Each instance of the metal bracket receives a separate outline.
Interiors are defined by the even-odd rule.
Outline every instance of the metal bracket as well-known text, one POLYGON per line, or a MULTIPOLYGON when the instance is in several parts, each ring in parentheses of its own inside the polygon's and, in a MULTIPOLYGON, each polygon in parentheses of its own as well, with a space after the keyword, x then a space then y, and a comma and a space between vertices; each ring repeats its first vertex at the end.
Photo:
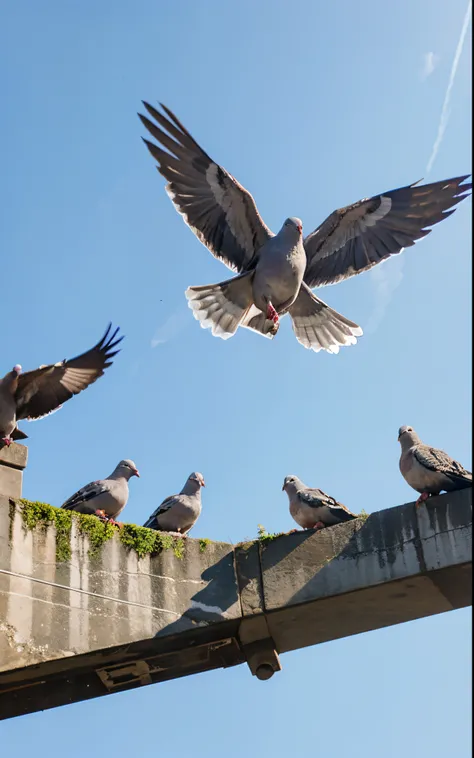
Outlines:
POLYGON ((271 678, 274 673, 282 669, 278 653, 275 649, 273 640, 270 637, 265 639, 256 641, 244 646, 244 650, 251 673, 260 680, 267 680, 271 678))
POLYGON ((115 666, 97 670, 97 674, 105 686, 110 692, 117 688, 120 688, 129 684, 138 684, 143 685, 152 683, 149 666, 146 661, 140 660, 125 665, 121 664, 115 666))
POLYGON ((275 672, 282 669, 277 651, 276 651, 274 642, 270 634, 264 614, 251 617, 244 618, 240 625, 239 632, 239 636, 241 647, 246 657, 247 663, 252 674, 260 680, 267 680, 272 677, 275 672))

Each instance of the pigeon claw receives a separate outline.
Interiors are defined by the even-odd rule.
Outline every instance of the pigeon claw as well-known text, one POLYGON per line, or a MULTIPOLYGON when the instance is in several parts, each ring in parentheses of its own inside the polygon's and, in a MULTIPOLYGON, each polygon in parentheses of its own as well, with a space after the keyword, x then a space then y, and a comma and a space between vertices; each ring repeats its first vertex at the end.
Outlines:
POLYGON ((325 528, 325 524, 323 522, 319 521, 315 523, 313 527, 314 529, 319 530, 325 528))
POLYGON ((102 520, 103 520, 107 521, 108 519, 107 515, 104 510, 98 509, 95 511, 95 515, 102 520))
POLYGON ((12 444, 12 440, 11 437, 2 437, 0 441, 3 443, 8 447, 12 444))
POLYGON ((430 496, 429 493, 424 492, 424 493, 421 494, 415 504, 417 506, 415 507, 420 507, 424 501, 425 502, 430 496))
POLYGON ((112 518, 108 518, 108 523, 118 527, 121 528, 123 527, 123 523, 121 522, 119 522, 112 518))
POLYGON ((270 301, 267 306, 267 310, 266 315, 269 320, 273 321, 273 322, 275 326, 278 330, 279 318, 278 314, 273 305, 272 305, 270 301))

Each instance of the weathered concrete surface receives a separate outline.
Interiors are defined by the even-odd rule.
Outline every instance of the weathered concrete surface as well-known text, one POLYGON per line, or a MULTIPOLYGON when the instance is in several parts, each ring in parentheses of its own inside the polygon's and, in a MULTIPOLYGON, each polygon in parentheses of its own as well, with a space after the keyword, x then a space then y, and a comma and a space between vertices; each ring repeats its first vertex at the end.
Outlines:
POLYGON ((264 680, 280 668, 278 653, 458 608, 471 604, 472 523, 472 490, 435 497, 418 510, 413 503, 374 513, 364 521, 360 520, 317 532, 310 531, 284 535, 273 540, 235 547, 225 543, 211 543, 203 549, 198 540, 188 539, 182 560, 170 551, 140 559, 115 538, 104 545, 98 558, 89 558, 87 538, 73 528, 71 561, 56 562, 54 526, 27 531, 18 506, 0 496, 0 719, 205 670, 247 662, 252 672, 264 680))
POLYGON ((285 541, 275 540, 263 548, 261 557, 264 601, 270 634, 281 652, 443 612, 470 604, 471 590, 472 533, 472 489, 431 499, 427 507, 417 508, 410 504, 373 513, 364 523, 360 520, 316 533, 297 533, 286 537, 285 541))
POLYGON ((190 540, 181 559, 169 549, 156 556, 139 558, 115 539, 105 542, 96 558, 89 558, 89 538, 79 533, 74 522, 71 535, 72 557, 67 563, 56 562, 55 525, 29 530, 25 528, 19 507, 4 504, 0 509, 0 629, 3 633, 3 645, 0 641, 0 672, 37 663, 152 638, 174 635, 198 627, 241 617, 232 547, 224 543, 209 543, 201 553, 198 540, 190 540))
POLYGON ((27 463, 28 450, 26 446, 16 443, 12 443, 9 447, 5 446, 0 449, 0 495, 15 498, 21 498, 22 494, 22 481, 23 471, 26 467, 27 463))

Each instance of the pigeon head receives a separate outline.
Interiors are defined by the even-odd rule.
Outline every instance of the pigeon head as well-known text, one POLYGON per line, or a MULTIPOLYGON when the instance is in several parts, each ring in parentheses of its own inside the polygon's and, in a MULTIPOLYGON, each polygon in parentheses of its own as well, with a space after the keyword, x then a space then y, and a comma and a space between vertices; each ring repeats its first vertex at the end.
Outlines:
POLYGON ((285 477, 282 488, 282 491, 286 491, 288 495, 294 494, 304 487, 303 483, 301 481, 296 475, 290 475, 285 477))
POLYGON ((193 482, 199 486, 200 487, 206 487, 205 483, 204 478, 202 474, 198 472, 194 472, 189 476, 188 481, 193 482))
POLYGON ((3 386, 6 386, 12 393, 16 392, 18 384, 18 379, 22 371, 22 367, 18 364, 16 364, 11 371, 7 373, 3 380, 0 379, 0 383, 3 383, 3 386))
POLYGON ((285 220, 281 231, 287 234, 293 234, 297 240, 302 233, 302 222, 299 218, 295 217, 290 217, 285 220))
POLYGON ((411 426, 405 425, 400 427, 398 433, 398 440, 403 447, 410 447, 414 443, 420 441, 418 435, 411 426))
POLYGON ((125 477, 127 480, 134 476, 140 477, 139 472, 135 464, 132 460, 128 459, 124 459, 119 463, 114 472, 121 476, 125 477))

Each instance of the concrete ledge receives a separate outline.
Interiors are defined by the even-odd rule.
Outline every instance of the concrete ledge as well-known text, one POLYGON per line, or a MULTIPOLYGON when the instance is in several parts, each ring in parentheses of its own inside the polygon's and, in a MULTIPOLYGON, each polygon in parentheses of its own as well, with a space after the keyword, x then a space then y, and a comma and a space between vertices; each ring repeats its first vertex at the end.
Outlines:
POLYGON ((0 645, 0 672, 124 644, 178 634, 194 628, 241 617, 232 546, 225 543, 208 543, 203 550, 199 540, 188 540, 180 559, 171 548, 157 555, 139 558, 134 550, 127 550, 115 537, 104 543, 95 557, 90 555, 91 546, 87 535, 79 533, 77 521, 74 517, 70 538, 71 553, 69 561, 59 562, 56 556, 56 526, 43 524, 31 530, 25 527, 20 506, 4 503, 0 510, 0 629, 4 637, 0 645))
POLYGON ((360 519, 325 530, 300 532, 238 546, 187 539, 181 558, 171 549, 141 558, 121 542, 117 533, 91 557, 89 540, 74 520, 70 536, 70 557, 58 561, 55 524, 40 523, 32 530, 26 526, 20 505, 0 496, 0 719, 210 669, 247 662, 253 674, 264 680, 280 669, 278 653, 471 605, 472 517, 472 493, 471 489, 431 499, 418 510, 413 503, 371 514, 366 520, 360 519))
POLYGON ((0 495, 4 495, 8 497, 20 498, 22 493, 22 473, 27 464, 28 450, 26 446, 16 443, 12 443, 9 447, 5 446, 0 449, 0 495))

